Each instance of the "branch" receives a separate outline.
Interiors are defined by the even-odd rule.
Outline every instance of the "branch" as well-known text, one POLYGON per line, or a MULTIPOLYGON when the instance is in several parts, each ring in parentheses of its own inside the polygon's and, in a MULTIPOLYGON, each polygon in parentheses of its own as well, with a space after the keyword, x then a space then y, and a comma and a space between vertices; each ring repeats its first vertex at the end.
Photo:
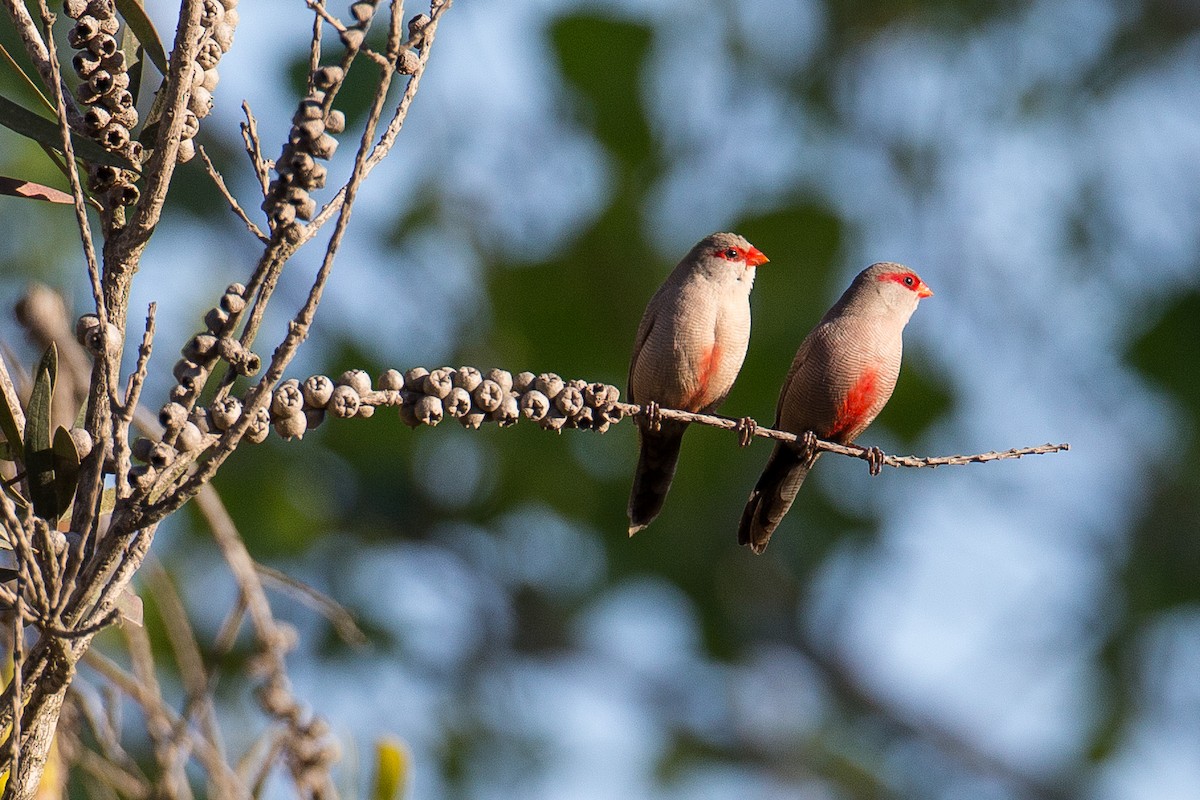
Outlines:
MULTIPOLYGON (((308 428, 321 424, 327 415, 345 418, 371 416, 377 408, 396 407, 405 424, 435 426, 448 417, 458 419, 465 427, 476 428, 488 420, 506 428, 523 417, 553 431, 574 428, 603 432, 626 417, 639 418, 639 424, 652 428, 664 420, 706 426, 738 433, 743 444, 756 437, 866 460, 876 473, 879 466, 929 468, 995 461, 1070 450, 1069 443, 1037 445, 976 454, 929 457, 884 454, 876 448, 835 442, 758 425, 751 417, 734 418, 621 402, 619 389, 609 384, 563 379, 554 374, 511 373, 496 368, 484 373, 473 367, 426 369, 418 366, 403 374, 391 369, 380 375, 373 390, 367 372, 352 369, 336 379, 314 374, 302 383, 294 379, 280 383, 270 401, 270 421, 281 438, 301 438, 308 428)), ((227 420, 214 418, 215 428, 233 424, 227 420)))
MULTIPOLYGON (((26 51, 46 86, 58 85, 60 92, 70 99, 70 91, 52 69, 50 55, 43 39, 23 0, 4 0, 4 6, 14 21, 14 27, 22 41, 26 51)), ((64 104, 67 117, 72 127, 78 129, 83 127, 82 118, 73 101, 69 99, 64 104)))

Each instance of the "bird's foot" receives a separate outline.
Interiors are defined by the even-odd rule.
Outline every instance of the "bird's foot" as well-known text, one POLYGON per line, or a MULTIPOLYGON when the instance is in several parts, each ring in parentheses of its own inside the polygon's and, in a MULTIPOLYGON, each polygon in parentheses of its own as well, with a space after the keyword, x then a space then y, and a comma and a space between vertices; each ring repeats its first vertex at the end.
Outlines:
POLYGON ((865 457, 868 463, 870 475, 875 476, 879 475, 884 462, 885 456, 884 452, 878 446, 873 446, 865 449, 865 457))
POLYGON ((740 418, 735 428, 739 436, 739 446, 744 447, 748 446, 753 439, 758 426, 756 420, 748 416, 740 418))
POLYGON ((657 432, 661 430, 661 410, 659 404, 654 401, 650 401, 644 404, 642 411, 646 418, 647 425, 647 429, 652 432, 657 432))
POLYGON ((800 446, 802 458, 803 462, 811 462, 817 452, 817 435, 811 430, 805 430, 799 437, 798 442, 800 446))

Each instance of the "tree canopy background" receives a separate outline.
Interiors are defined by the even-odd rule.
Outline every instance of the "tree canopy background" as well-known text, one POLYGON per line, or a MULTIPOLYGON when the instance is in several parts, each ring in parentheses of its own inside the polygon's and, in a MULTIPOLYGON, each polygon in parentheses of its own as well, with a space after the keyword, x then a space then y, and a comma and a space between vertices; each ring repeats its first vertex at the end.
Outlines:
MULTIPOLYGON (((757 276, 750 352, 724 413, 768 421, 795 346, 859 269, 879 259, 913 266, 938 294, 913 317, 898 392, 862 441, 893 451, 938 455, 1070 440, 1070 454, 934 471, 890 470, 872 480, 861 463, 825 457, 764 557, 736 547, 736 519, 769 449, 708 428, 691 430, 663 517, 630 541, 623 516, 636 452, 634 425, 554 436, 536 428, 407 430, 393 415, 326 424, 298 442, 244 448, 216 481, 257 558, 304 579, 352 608, 372 637, 365 649, 341 645, 323 619, 299 604, 288 609, 303 638, 291 664, 298 692, 345 737, 348 787, 377 736, 398 733, 413 751, 414 798, 1040 797, 1193 798, 1200 783, 1200 481, 1195 424, 1200 412, 1200 179, 1200 7, 1186 0, 975 2, 461 0, 445 18, 429 73, 391 163, 366 185, 304 365, 290 374, 467 364, 623 383, 636 324, 652 291, 692 243, 713 230, 738 230, 772 258, 757 276)), ((256 247, 194 162, 176 178, 174 214, 152 244, 133 308, 159 300, 159 342, 182 342, 224 286, 245 276, 256 247)), ((268 143, 282 140, 306 67, 310 16, 298 2, 247 2, 202 140, 240 197, 255 196, 237 135, 238 104, 249 99, 268 143)), ((88 297, 69 209, 3 199, 2 289, 12 299, 32 277, 88 297)), ((212 636, 233 594, 201 525, 181 516, 155 547, 184 590, 202 635, 212 636)), ((57 185, 54 169, 29 142, 0 130, 0 172, 57 185)), ((237 720, 247 687, 228 685, 224 713, 237 720)))

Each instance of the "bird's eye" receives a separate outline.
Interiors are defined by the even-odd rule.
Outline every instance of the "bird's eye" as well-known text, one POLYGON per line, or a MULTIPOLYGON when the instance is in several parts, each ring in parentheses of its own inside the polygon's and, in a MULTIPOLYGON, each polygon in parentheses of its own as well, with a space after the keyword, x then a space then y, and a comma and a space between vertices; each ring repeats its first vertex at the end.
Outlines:
POLYGON ((733 248, 728 248, 723 253, 724 257, 729 260, 736 260, 738 256, 738 252, 733 248))
POLYGON ((915 283, 914 277, 912 275, 908 275, 903 278, 903 282, 905 286, 909 287, 913 287, 915 283))

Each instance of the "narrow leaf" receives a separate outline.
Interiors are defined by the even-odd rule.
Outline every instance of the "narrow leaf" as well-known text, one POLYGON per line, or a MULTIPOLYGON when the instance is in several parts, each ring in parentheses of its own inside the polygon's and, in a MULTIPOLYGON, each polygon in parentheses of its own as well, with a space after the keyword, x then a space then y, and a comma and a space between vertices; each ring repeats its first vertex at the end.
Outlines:
POLYGON ((46 370, 49 374, 51 394, 56 389, 58 372, 58 357, 56 344, 52 342, 43 355, 38 367, 38 371, 46 370))
POLYGON ((407 747, 399 740, 391 737, 377 741, 376 749, 375 779, 371 797, 375 800, 399 800, 404 796, 408 770, 408 756, 407 747))
POLYGON ((116 8, 129 27, 134 33, 145 48, 147 56, 162 75, 166 76, 169 68, 166 52, 161 39, 156 29, 146 13, 139 0, 116 0, 116 8))
POLYGON ((7 65, 11 72, 18 76, 22 81, 30 90, 34 94, 38 97, 49 111, 54 112, 54 107, 49 100, 42 92, 39 87, 20 66, 8 51, 0 43, 0 61, 7 65))
POLYGON ((71 205, 75 201, 71 195, 54 188, 16 178, 0 176, 0 194, 17 197, 42 200, 54 203, 71 205))
POLYGON ((57 512, 61 515, 70 506, 77 485, 80 466, 80 458, 74 441, 66 428, 59 426, 55 432, 52 444, 55 474, 54 483, 57 500, 57 512))
MULTIPOLYGON (((62 137, 57 123, 32 112, 0 95, 0 124, 23 136, 60 151, 62 147, 62 137)), ((102 164, 140 171, 140 167, 122 156, 108 151, 96 142, 88 138, 72 134, 72 142, 76 155, 90 163, 102 164)))
POLYGON ((48 362, 57 359, 49 359, 49 351, 37 370, 26 410, 25 453, 26 477, 34 510, 37 515, 48 520, 57 520, 58 509, 54 483, 54 457, 51 444, 51 413, 53 380, 48 362))

